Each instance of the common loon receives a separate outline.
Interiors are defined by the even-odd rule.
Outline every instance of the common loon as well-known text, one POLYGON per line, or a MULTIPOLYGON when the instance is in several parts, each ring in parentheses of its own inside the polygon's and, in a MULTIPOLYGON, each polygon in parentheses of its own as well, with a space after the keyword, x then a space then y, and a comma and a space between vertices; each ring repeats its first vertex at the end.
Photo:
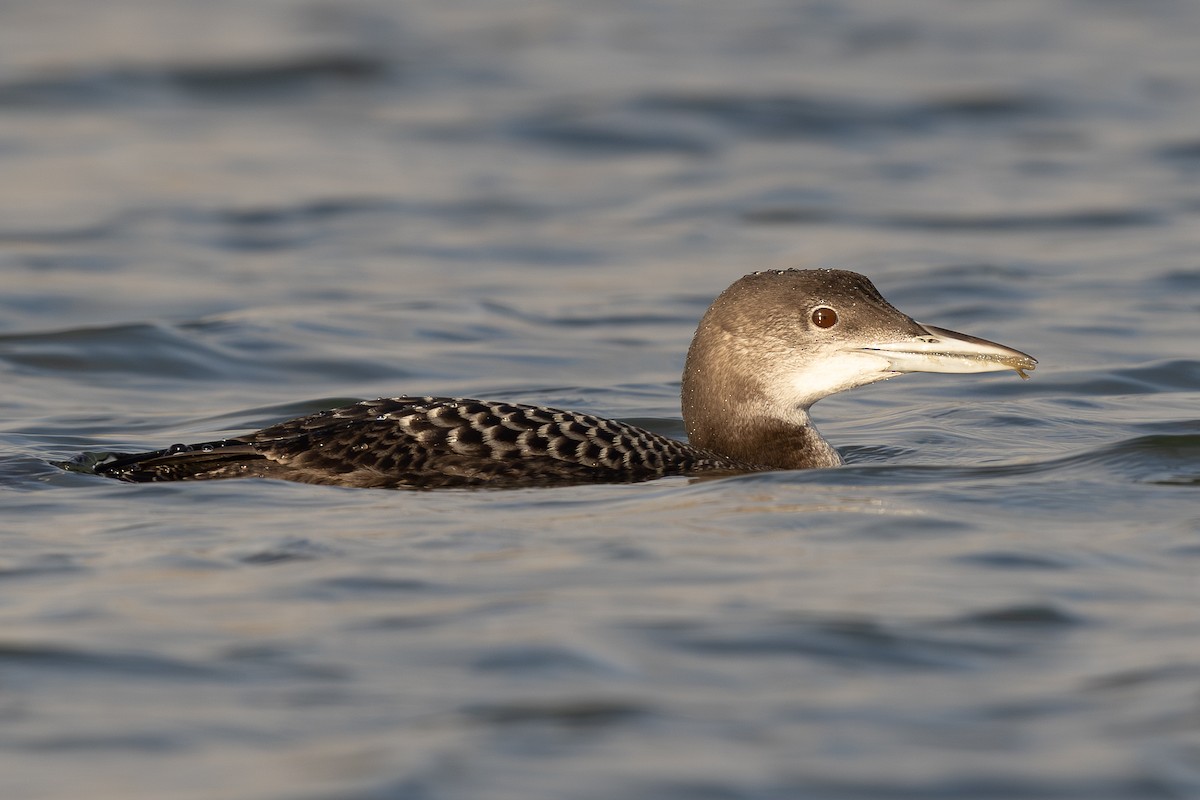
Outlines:
POLYGON ((822 397, 910 372, 974 373, 1013 369, 1022 377, 1038 363, 1031 356, 996 343, 917 322, 894 308, 865 277, 846 270, 766 270, 742 277, 717 297, 701 320, 689 350, 682 379, 682 413, 690 445, 625 423, 571 411, 475 399, 415 397, 370 400, 286 421, 243 436, 143 453, 86 454, 62 466, 131 482, 263 477, 317 484, 383 488, 512 487, 639 481, 670 475, 835 467, 844 462, 809 421, 808 408, 822 397))

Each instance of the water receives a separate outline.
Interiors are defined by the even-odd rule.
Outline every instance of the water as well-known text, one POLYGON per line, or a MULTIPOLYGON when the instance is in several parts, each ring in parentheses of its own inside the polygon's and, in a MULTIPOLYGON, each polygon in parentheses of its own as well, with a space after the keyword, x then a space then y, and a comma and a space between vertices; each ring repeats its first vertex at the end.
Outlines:
POLYGON ((270 800, 710 798, 1200 798, 1200 413, 1200 47, 1200 6, 1189 2, 643 2, 309 3, 9 2, 0 14, 0 504, 0 796, 270 800), (220 437, 357 398, 406 393, 460 394, 549 404, 617 417, 679 436, 678 375, 695 322, 717 291, 752 268, 835 265, 864 272, 908 314, 1033 352, 1042 362, 1028 383, 1010 375, 906 377, 822 402, 814 416, 851 463, 839 470, 504 492, 382 492, 252 481, 133 486, 58 471, 47 463, 89 449, 153 448, 220 437))

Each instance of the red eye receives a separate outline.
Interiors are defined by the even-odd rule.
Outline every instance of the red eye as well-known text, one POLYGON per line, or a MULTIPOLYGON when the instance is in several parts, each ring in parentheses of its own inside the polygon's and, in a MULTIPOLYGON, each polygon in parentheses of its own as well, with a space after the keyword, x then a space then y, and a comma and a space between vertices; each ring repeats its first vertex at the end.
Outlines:
POLYGON ((820 328, 827 329, 832 327, 838 323, 838 315, 833 309, 826 307, 819 307, 812 312, 811 319, 813 323, 820 328))

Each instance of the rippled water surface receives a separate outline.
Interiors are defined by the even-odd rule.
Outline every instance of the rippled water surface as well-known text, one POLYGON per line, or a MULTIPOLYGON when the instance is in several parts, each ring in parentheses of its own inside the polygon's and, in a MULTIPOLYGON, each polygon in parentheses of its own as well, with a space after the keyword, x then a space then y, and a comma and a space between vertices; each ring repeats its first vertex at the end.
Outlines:
POLYGON ((1184 0, 697 2, 237 2, 21 0, 0 8, 0 175, 0 797, 267 800, 520 800, 884 798, 1200 798, 1200 27, 1200 5, 1184 0), (717 291, 753 268, 837 266, 865 272, 896 305, 920 320, 1005 342, 1041 359, 1028 383, 1011 374, 909 376, 824 401, 813 415, 850 464, 835 470, 541 490, 387 492, 254 481, 126 486, 49 465, 83 450, 147 449, 233 434, 358 398, 413 392, 509 399, 598 412, 681 437, 677 379, 694 324, 717 291))

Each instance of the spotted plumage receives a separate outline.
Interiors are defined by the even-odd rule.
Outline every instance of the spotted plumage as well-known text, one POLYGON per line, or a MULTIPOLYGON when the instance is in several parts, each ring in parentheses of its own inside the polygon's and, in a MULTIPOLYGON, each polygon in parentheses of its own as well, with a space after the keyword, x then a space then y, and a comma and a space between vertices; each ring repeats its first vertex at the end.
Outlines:
POLYGON ((167 481, 243 477, 282 478, 299 482, 382 488, 421 487, 548 485, 588 482, 628 482, 701 471, 747 471, 755 467, 624 423, 580 413, 535 406, 456 398, 404 397, 366 401, 290 420, 241 437, 135 455, 113 454, 91 467, 96 473, 132 482, 167 481))

